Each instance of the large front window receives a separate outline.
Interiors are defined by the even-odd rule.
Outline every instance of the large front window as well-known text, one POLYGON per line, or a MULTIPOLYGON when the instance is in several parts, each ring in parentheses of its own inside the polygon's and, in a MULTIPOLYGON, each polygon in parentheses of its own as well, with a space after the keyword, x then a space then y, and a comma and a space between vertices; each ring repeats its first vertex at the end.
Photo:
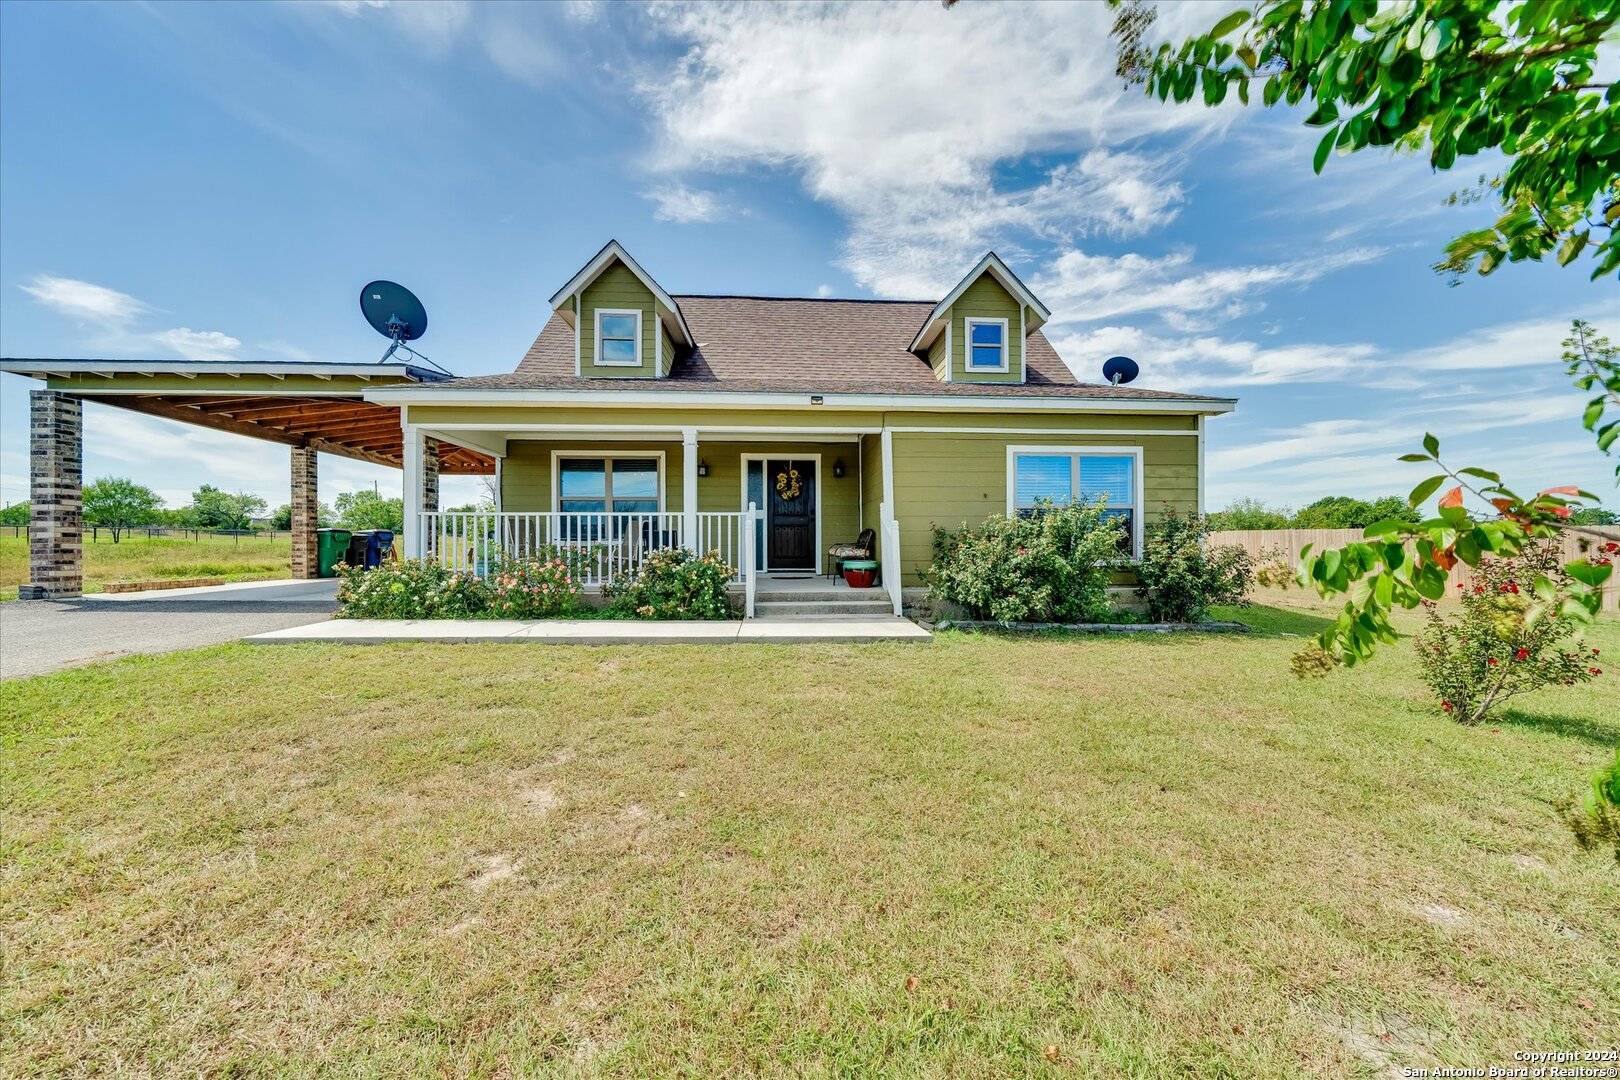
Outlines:
POLYGON ((610 511, 617 514, 654 513, 659 512, 659 461, 655 458, 581 458, 561 458, 559 465, 558 509, 566 513, 602 513, 610 511))
POLYGON ((641 312, 633 310, 612 310, 598 309, 597 314, 597 352, 596 361, 598 365, 640 366, 640 332, 641 312))
POLYGON ((1049 506, 1065 506, 1078 499, 1091 504, 1105 498, 1105 516, 1120 520, 1124 531, 1122 553, 1129 555, 1136 552, 1137 481, 1140 459, 1138 454, 1071 450, 1064 448, 1011 450, 1009 512, 1027 515, 1039 512, 1049 506))

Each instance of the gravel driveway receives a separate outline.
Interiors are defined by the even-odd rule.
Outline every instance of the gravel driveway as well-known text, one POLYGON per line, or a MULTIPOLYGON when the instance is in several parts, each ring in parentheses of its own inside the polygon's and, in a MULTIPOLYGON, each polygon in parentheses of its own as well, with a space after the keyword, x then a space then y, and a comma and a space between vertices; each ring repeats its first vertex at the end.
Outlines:
POLYGON ((223 643, 253 634, 326 620, 334 609, 330 582, 288 582, 187 590, 116 599, 98 598, 52 601, 10 601, 0 605, 0 679, 29 676, 138 653, 157 653, 223 643))

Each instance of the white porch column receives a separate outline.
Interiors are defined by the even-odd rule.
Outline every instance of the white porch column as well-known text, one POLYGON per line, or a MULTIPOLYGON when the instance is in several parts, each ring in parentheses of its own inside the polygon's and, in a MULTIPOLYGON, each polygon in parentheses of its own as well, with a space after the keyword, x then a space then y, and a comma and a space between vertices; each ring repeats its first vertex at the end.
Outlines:
POLYGON ((422 515, 424 510, 425 448, 424 437, 417 426, 402 422, 403 444, 403 466, 404 554, 407 559, 421 559, 424 554, 424 541, 422 515))
POLYGON ((699 555, 698 516, 698 436, 696 428, 683 429, 683 530, 684 545, 699 555))

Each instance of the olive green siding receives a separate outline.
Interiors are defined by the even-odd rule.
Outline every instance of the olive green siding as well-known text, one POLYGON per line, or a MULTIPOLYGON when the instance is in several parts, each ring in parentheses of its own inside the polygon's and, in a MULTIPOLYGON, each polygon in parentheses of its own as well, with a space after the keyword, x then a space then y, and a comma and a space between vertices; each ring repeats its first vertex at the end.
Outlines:
POLYGON ((669 374, 675 357, 675 346, 667 330, 660 321, 658 328, 661 352, 660 356, 659 373, 661 377, 669 374))
POLYGON ((953 337, 947 329, 942 331, 928 350, 928 359, 936 378, 942 381, 948 381, 948 368, 951 342, 953 337))
MULTIPOLYGON (((731 443, 702 441, 697 456, 707 467, 707 475, 698 479, 697 509, 701 512, 736 512, 744 509, 743 455, 804 459, 820 454, 819 474, 822 545, 817 560, 822 561, 827 545, 853 540, 860 530, 862 492, 859 454, 854 443, 761 442, 731 443), (845 477, 833 477, 835 461, 844 461, 845 477)), ((680 512, 685 508, 683 447, 679 441, 588 442, 577 440, 511 441, 502 468, 502 510, 510 513, 555 511, 552 468, 553 452, 565 451, 572 456, 662 452, 663 456, 664 512, 680 512)))
POLYGON ((1020 302, 1006 291, 994 277, 987 272, 970 285, 949 309, 951 365, 952 381, 988 383, 1023 383, 1024 348, 1020 302), (1007 319, 1008 372, 969 371, 966 366, 967 338, 965 320, 970 317, 1007 319))
POLYGON ((1197 510, 1197 441, 1195 437, 1075 434, 1065 435, 928 433, 910 434, 899 432, 892 435, 896 514, 901 531, 900 563, 906 585, 921 583, 917 571, 931 561, 931 525, 953 528, 1007 512, 1007 446, 1014 445, 1140 446, 1143 450, 1144 521, 1154 521, 1171 508, 1189 514, 1197 510))
POLYGON ((656 362, 656 340, 660 327, 654 295, 623 262, 615 262, 581 292, 578 325, 581 374, 615 378, 653 377, 658 374, 656 362), (600 365, 596 363, 596 311, 603 308, 641 311, 640 366, 600 365))

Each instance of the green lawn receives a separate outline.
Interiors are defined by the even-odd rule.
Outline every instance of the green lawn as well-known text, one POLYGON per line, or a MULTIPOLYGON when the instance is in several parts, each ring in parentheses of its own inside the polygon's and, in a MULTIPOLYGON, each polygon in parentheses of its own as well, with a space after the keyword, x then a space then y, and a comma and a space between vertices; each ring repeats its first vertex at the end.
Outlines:
MULTIPOLYGON (((87 528, 85 535, 85 592, 98 592, 106 582, 219 576, 235 581, 290 577, 291 542, 288 538, 226 537, 203 536, 199 541, 187 538, 148 538, 143 535, 128 535, 114 545, 107 530, 101 530, 99 539, 93 540, 87 528)), ((0 536, 0 600, 15 600, 18 585, 29 582, 29 550, 26 536, 0 536)))
MULTIPOLYGON (((0 928, 6 951, 0 1010, 0 1074, 88 1072, 396 1075, 1383 1076, 1406 1065, 1507 1066, 1514 1051, 1612 1046, 1620 1024, 1620 866, 1576 850, 1550 808, 1620 743, 1620 680, 1542 694, 1495 725, 1467 731, 1431 713, 1405 648, 1322 684, 1291 679, 1286 658, 1318 620, 1306 610, 1257 609, 1258 635, 1036 639, 943 634, 932 645, 659 647, 227 647, 102 665, 0 686, 0 776, 6 796, 0 851, 0 928)), ((1606 621, 1591 640, 1620 659, 1620 622, 1606 621)))

